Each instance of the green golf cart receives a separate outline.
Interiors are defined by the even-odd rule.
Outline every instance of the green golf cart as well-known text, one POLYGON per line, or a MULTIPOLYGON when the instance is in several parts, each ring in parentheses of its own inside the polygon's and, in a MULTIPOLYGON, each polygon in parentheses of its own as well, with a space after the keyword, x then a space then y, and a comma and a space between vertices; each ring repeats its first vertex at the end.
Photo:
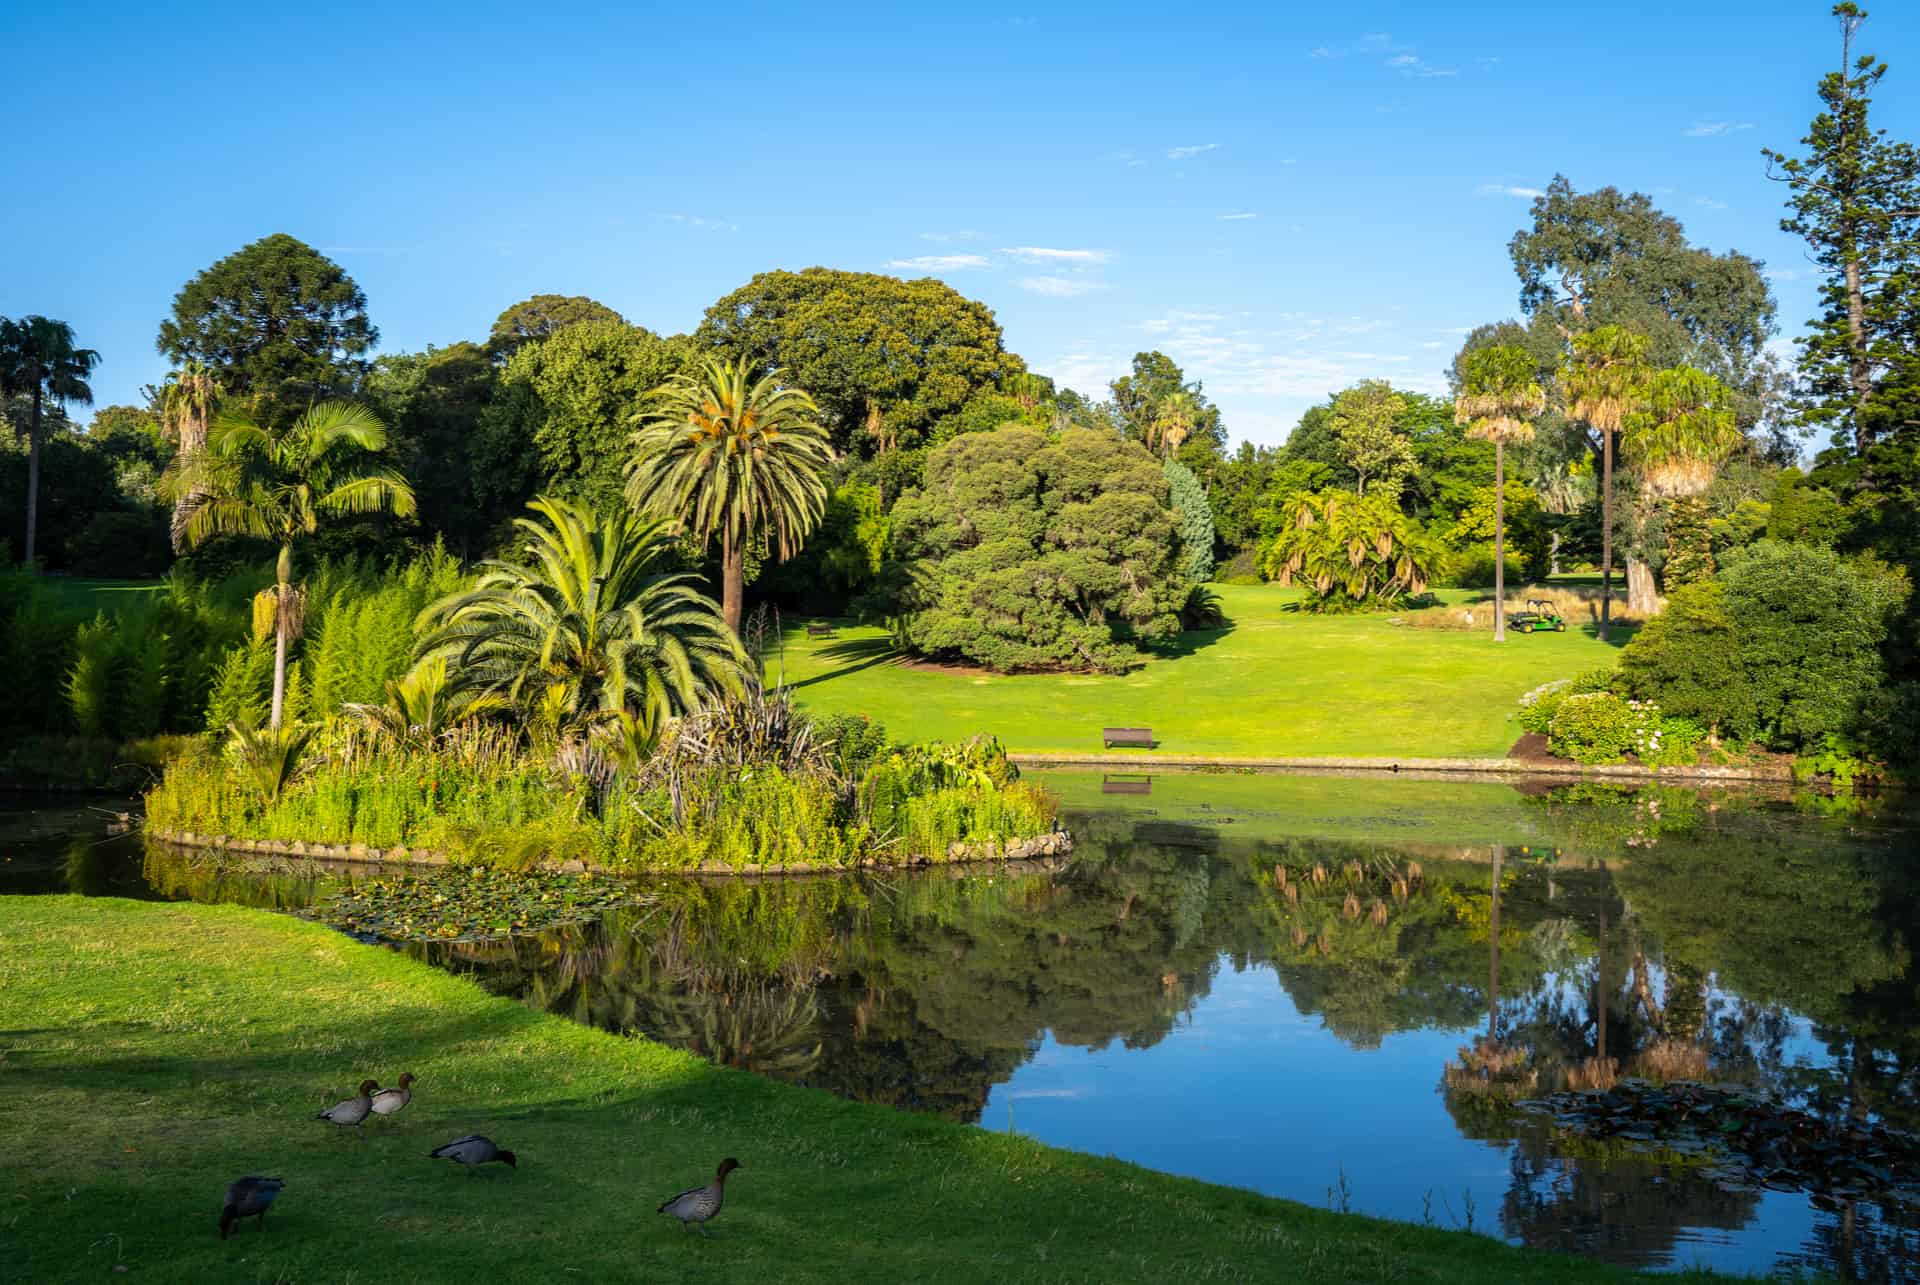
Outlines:
POLYGON ((1567 623, 1549 600, 1529 599, 1526 604, 1527 610, 1508 617, 1507 626, 1519 633, 1530 633, 1547 631, 1566 632, 1567 623))

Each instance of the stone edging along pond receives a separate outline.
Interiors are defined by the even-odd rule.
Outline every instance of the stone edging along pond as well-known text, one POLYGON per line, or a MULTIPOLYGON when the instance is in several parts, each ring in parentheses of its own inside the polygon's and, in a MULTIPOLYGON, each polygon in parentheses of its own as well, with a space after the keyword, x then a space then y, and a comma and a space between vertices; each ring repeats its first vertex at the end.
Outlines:
POLYGON ((1413 773, 1441 775, 1528 776, 1599 777, 1654 781, 1755 781, 1780 782, 1793 780, 1791 768, 1786 762, 1653 768, 1632 764, 1584 765, 1572 762, 1531 759, 1268 757, 1189 755, 1035 752, 1009 752, 1008 759, 1021 767, 1071 769, 1137 770, 1143 768, 1201 771, 1212 769, 1266 771, 1413 773))
MULTIPOLYGON (((1028 861, 1065 856, 1073 850, 1072 837, 1063 829, 1025 839, 1008 839, 1004 844, 955 842, 939 862, 922 855, 892 861, 869 857, 852 866, 804 862, 773 863, 738 867, 717 863, 661 870, 619 871, 620 875, 677 874, 752 876, 844 873, 853 869, 917 869, 937 866, 1028 861)), ((364 865, 413 864, 439 866, 459 864, 447 852, 402 846, 380 849, 360 843, 332 844, 294 840, 268 840, 209 835, 147 827, 145 835, 174 847, 248 854, 296 857, 364 865)), ((560 873, 579 873, 590 869, 585 862, 570 860, 541 867, 560 873)))

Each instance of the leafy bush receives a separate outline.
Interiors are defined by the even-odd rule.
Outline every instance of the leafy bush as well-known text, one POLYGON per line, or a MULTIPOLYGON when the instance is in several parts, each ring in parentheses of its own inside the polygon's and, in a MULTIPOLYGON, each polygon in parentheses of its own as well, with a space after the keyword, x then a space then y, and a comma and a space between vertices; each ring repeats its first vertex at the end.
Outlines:
POLYGON ((1548 734, 1551 753, 1585 764, 1621 763, 1634 748, 1640 721, 1627 702, 1609 692, 1586 692, 1567 695, 1552 717, 1548 734))
POLYGON ((1691 719, 1734 739, 1745 740, 1754 734, 1758 721, 1754 698, 1748 686, 1740 644, 1721 584, 1710 581, 1680 587, 1669 596, 1665 611, 1649 620, 1622 651, 1619 672, 1620 691, 1631 697, 1654 701, 1675 716, 1691 719))
MULTIPOLYGON (((1444 587, 1482 589, 1494 588, 1495 582, 1495 567, 1491 542, 1484 544, 1476 544, 1444 556, 1439 565, 1438 583, 1444 587)), ((1509 550, 1505 560, 1505 584, 1510 587, 1529 583, 1525 562, 1509 550)))
POLYGON ((1526 732, 1545 735, 1550 731, 1554 716, 1569 694, 1570 681, 1562 679, 1544 684, 1526 693, 1520 698, 1517 719, 1526 732))
POLYGON ((928 455, 925 487, 903 494, 892 514, 894 556, 882 576, 909 646, 920 654, 964 658, 998 670, 1041 669, 1123 671, 1138 662, 1139 646, 1171 640, 1179 631, 1178 611, 1188 586, 1176 563, 1173 518, 1159 464, 1140 446, 1101 432, 1070 428, 1053 444, 1038 430, 1015 426, 959 436, 928 455))
POLYGON ((66 542, 67 565, 75 575, 119 579, 156 577, 165 571, 171 556, 166 511, 151 506, 134 510, 120 509, 100 512, 66 542))

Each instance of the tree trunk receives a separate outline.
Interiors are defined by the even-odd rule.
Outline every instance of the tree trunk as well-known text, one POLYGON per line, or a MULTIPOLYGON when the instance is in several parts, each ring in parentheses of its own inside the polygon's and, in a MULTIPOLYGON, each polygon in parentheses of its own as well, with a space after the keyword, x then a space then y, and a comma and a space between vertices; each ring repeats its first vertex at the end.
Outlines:
POLYGON ((1644 618, 1649 618, 1659 612, 1659 600, 1652 571, 1648 564, 1629 553, 1627 560, 1628 607, 1630 611, 1644 618))
POLYGON ((723 536, 722 565, 723 591, 723 614, 726 625, 737 637, 742 624, 744 583, 744 548, 736 545, 734 535, 729 532, 723 536))
POLYGON ((1608 990, 1606 968, 1607 917, 1604 909, 1599 912, 1599 927, 1596 939, 1596 964, 1597 968, 1595 994, 1596 1002, 1596 1058, 1607 1058, 1607 1026, 1608 990))
POLYGON ((1609 638, 1612 558, 1612 468, 1613 454, 1611 432, 1603 430, 1603 469, 1602 492, 1603 508, 1602 557, 1602 594, 1598 632, 1601 642, 1609 638))
POLYGON ((1556 576, 1561 574, 1562 570, 1559 558, 1559 553, 1562 541, 1562 535, 1560 531, 1556 530, 1550 533, 1550 575, 1556 576))
POLYGON ((36 382, 32 396, 32 409, 29 430, 29 468, 24 555, 25 564, 30 571, 35 570, 37 525, 37 507, 41 454, 42 418, 42 386, 36 382))
POLYGON ((275 657, 270 722, 270 727, 277 732, 282 726, 286 681, 288 634, 287 596, 290 592, 290 545, 283 545, 277 561, 276 575, 275 626, 275 657))
POLYGON ((1504 444, 1496 439, 1495 550, 1495 621, 1494 638, 1496 642, 1504 642, 1506 637, 1505 622, 1504 565, 1504 444))

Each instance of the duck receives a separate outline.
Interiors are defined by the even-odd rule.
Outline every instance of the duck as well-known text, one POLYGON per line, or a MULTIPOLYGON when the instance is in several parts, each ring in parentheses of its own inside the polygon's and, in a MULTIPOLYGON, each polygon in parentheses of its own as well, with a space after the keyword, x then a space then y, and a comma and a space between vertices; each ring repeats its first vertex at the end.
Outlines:
POLYGON ((449 1142, 429 1153, 429 1158, 443 1158, 458 1162, 468 1167, 469 1173, 474 1166, 497 1161, 517 1169, 515 1152, 501 1149, 490 1139, 482 1135, 468 1135, 449 1142))
POLYGON ((672 1215, 679 1219, 683 1230, 691 1224, 704 1224, 718 1215, 722 1208, 725 1181, 730 1172, 742 1167, 736 1159, 729 1157, 721 1162, 712 1183, 679 1193, 661 1204, 656 1212, 672 1215))
POLYGON ((385 1117, 396 1115, 411 1102, 411 1085, 417 1078, 410 1072, 399 1075, 398 1086, 379 1090, 373 1094, 371 1102, 372 1113, 385 1117))
POLYGON ((358 1096, 338 1103, 315 1115, 316 1119, 326 1120, 338 1126, 361 1126, 373 1109, 373 1095, 378 1087, 376 1080, 368 1079, 360 1083, 358 1096))
POLYGON ((264 1232, 264 1215, 285 1184, 281 1178, 257 1176, 244 1176, 233 1181, 227 1189, 219 1223, 219 1233, 222 1240, 226 1239, 234 1223, 248 1216, 258 1216, 260 1230, 264 1232))

